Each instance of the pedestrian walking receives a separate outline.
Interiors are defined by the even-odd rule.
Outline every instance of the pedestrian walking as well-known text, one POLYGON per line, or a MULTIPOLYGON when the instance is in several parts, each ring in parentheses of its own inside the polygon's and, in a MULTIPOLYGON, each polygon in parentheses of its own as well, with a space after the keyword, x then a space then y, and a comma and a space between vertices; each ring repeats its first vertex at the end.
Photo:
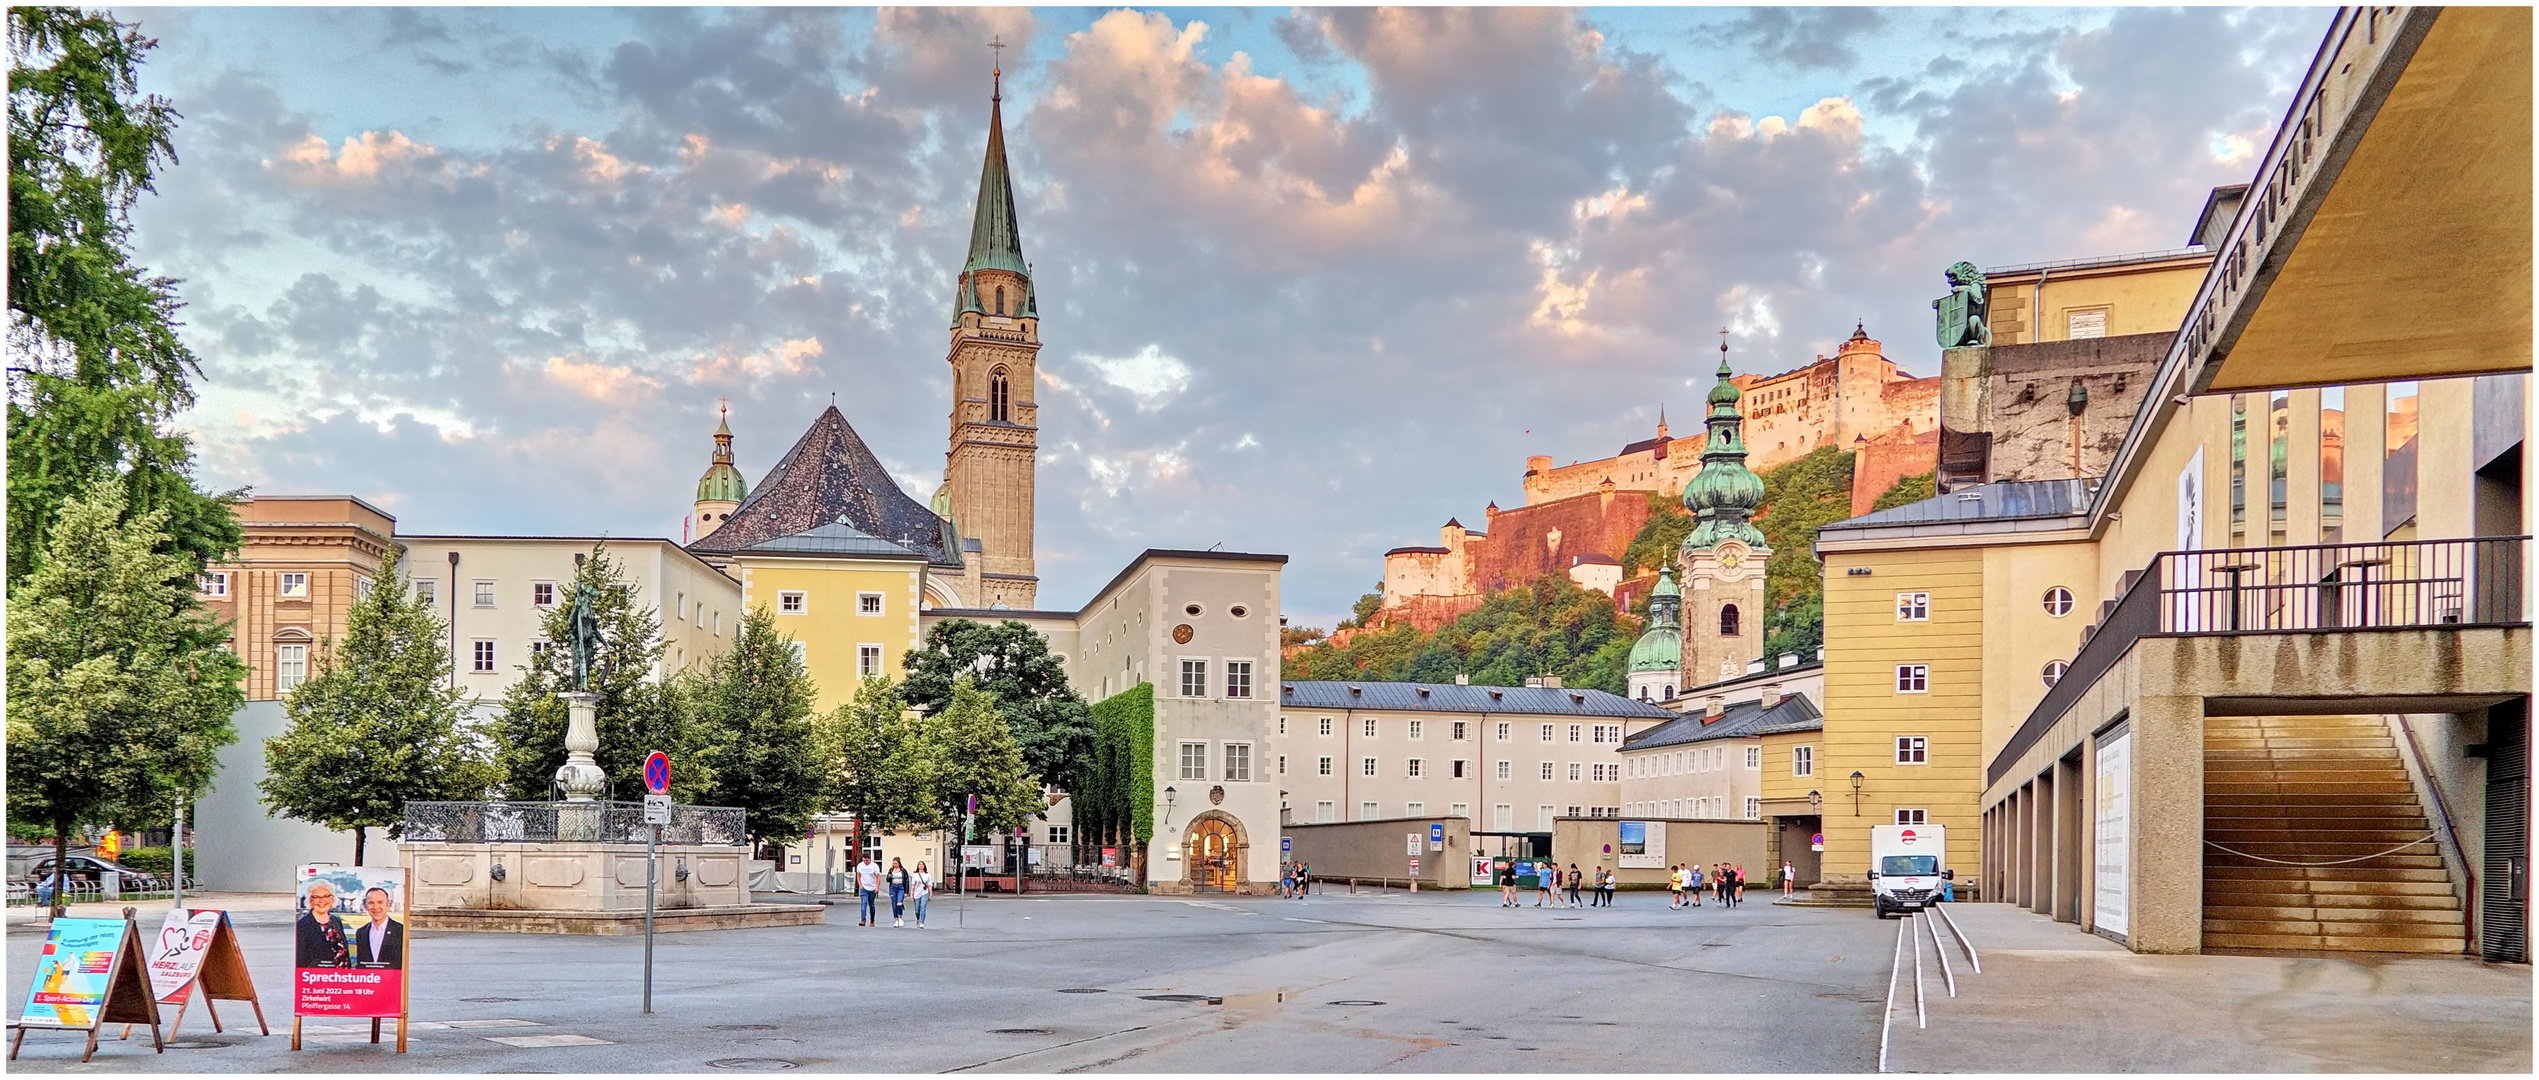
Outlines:
POLYGON ((899 857, 893 857, 889 868, 885 876, 895 928, 904 927, 905 904, 910 885, 909 874, 899 857))
POLYGON ((1571 864, 1567 872, 1566 883, 1567 901, 1572 910, 1581 907, 1580 892, 1582 885, 1582 873, 1575 864, 1571 864))
POLYGON ((855 870, 860 903, 860 913, 859 926, 876 926, 876 904, 880 887, 881 869, 869 856, 863 856, 857 864, 855 870))
POLYGON ((1701 907, 1702 893, 1706 877, 1704 867, 1697 863, 1690 866, 1687 873, 1687 884, 1691 907, 1701 907))
POLYGON ((1299 862, 1296 879, 1297 887, 1296 898, 1302 899, 1310 889, 1312 877, 1309 862, 1299 862))
POLYGON ((1599 875, 1601 880, 1600 891, 1600 897, 1602 905, 1608 908, 1613 907, 1616 884, 1615 872, 1599 867, 1599 875))
POLYGON ((1792 863, 1786 861, 1781 869, 1782 893, 1786 896, 1793 895, 1795 884, 1795 869, 1792 863))
POLYGON ((1554 908, 1558 908, 1558 898, 1555 891, 1558 874, 1557 867, 1545 863, 1537 862, 1534 867, 1538 883, 1535 907, 1544 907, 1547 903, 1554 908))
POLYGON ((933 884, 927 863, 921 860, 910 879, 911 901, 916 929, 926 929, 926 917, 933 884))
POLYGON ((1282 860, 1281 866, 1280 891, 1279 895, 1283 898, 1293 898, 1295 885, 1295 864, 1289 861, 1282 860))
POLYGON ((1670 868, 1669 876, 1670 898, 1670 910, 1683 907, 1684 902, 1684 891, 1686 880, 1686 868, 1681 864, 1677 864, 1670 868))
POLYGON ((1734 866, 1732 889, 1735 902, 1741 904, 1743 899, 1743 892, 1746 882, 1746 873, 1741 863, 1734 866))

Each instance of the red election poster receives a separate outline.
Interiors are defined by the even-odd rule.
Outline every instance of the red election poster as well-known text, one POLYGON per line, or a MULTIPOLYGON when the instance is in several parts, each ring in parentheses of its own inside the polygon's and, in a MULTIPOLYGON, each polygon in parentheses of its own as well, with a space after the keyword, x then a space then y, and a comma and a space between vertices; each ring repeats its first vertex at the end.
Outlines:
POLYGON ((300 867, 295 932, 294 990, 295 1016, 398 1017, 404 1013, 407 881, 402 867, 351 867, 312 865, 300 867))

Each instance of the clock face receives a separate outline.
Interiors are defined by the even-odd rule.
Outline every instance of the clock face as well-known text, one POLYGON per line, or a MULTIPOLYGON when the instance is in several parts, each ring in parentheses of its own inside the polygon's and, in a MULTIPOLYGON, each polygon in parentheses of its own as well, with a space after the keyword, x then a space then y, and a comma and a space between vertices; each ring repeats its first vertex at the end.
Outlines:
POLYGON ((1742 553, 1733 547, 1722 552, 1720 556, 1720 561, 1723 567, 1734 569, 1742 563, 1742 553))

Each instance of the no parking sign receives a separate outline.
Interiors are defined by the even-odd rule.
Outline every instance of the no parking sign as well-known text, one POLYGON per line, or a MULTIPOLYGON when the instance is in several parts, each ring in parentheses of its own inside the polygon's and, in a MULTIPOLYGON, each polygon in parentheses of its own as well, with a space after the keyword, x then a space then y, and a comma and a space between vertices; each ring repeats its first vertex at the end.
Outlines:
POLYGON ((670 764, 665 752, 655 751, 649 754, 645 761, 643 771, 645 785, 648 792, 657 795, 666 793, 670 782, 670 764))

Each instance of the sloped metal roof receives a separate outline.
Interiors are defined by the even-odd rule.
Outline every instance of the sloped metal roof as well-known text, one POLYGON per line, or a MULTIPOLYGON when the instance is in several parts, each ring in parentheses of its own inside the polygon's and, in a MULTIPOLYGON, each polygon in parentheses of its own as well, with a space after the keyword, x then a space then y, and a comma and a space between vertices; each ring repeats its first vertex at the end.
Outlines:
POLYGON ((2086 512, 2096 479, 2078 480, 2008 481, 1986 484, 1829 524, 1824 529, 2073 516, 2086 512))
POLYGON ((842 523, 832 523, 801 532, 765 541, 742 550, 747 553, 770 554, 856 555, 907 558, 924 558, 923 554, 881 539, 842 523))
POLYGON ((1284 707, 1302 708, 1553 715, 1647 719, 1665 719, 1677 715, 1664 709, 1599 690, 1572 688, 1546 688, 1391 682, 1284 681, 1279 702, 1284 707))
POLYGON ((1706 712, 1685 713, 1670 722, 1625 738, 1624 751, 1633 751, 1790 731, 1822 729, 1822 715, 1805 695, 1787 695, 1771 709, 1763 709, 1759 700, 1735 703, 1724 707, 1720 716, 1705 725, 1706 712))

